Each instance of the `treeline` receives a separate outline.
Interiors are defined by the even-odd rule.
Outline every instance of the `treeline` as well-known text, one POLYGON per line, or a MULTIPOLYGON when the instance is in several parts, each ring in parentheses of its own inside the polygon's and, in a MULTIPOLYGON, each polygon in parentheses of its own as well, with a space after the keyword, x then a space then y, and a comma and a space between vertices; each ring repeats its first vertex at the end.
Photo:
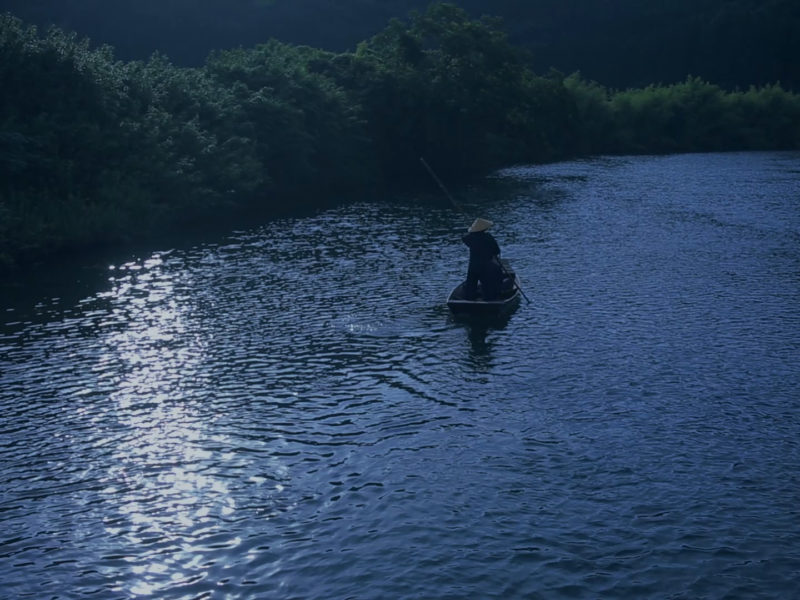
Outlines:
MULTIPOLYGON (((533 70, 543 73, 552 67, 568 74, 580 69, 588 78, 616 88, 641 87, 653 83, 677 83, 691 73, 730 90, 780 81, 784 88, 800 92, 800 1, 794 0, 672 0, 665 2, 634 0, 524 0, 456 0, 473 18, 486 14, 503 17, 512 42, 530 50, 533 70)), ((254 45, 269 38, 339 52, 354 49, 359 42, 380 32, 391 17, 403 17, 413 10, 423 10, 431 0, 200 0, 139 0, 132 2, 41 0, 0 0, 0 11, 8 10, 28 22, 45 26, 53 24, 115 47, 116 54, 128 60, 145 59, 157 49, 182 66, 201 66, 211 49, 254 45)))
POLYGON ((575 152, 581 154, 626 154, 700 152, 742 150, 800 150, 800 95, 788 92, 776 84, 727 93, 718 86, 690 76, 684 82, 667 86, 650 86, 613 92, 593 82, 584 81, 579 74, 573 74, 562 81, 576 109, 578 123, 575 152))
POLYGON ((212 52, 203 68, 178 68, 158 54, 146 62, 118 62, 109 46, 97 49, 75 35, 54 28, 43 35, 7 14, 0 19, 0 260, 5 263, 58 250, 119 241, 244 210, 271 210, 374 190, 421 184, 426 176, 418 161, 424 155, 450 181, 513 163, 551 161, 585 154, 800 148, 800 98, 776 85, 730 93, 694 77, 675 85, 614 92, 577 75, 533 74, 525 57, 492 19, 474 20, 454 5, 438 4, 404 22, 396 20, 353 52, 336 53, 271 41, 253 48, 212 52))

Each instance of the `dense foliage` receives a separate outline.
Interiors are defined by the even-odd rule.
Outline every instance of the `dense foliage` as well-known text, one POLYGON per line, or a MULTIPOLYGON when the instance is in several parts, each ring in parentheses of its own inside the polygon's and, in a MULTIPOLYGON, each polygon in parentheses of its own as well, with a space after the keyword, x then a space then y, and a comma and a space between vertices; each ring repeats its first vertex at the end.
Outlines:
POLYGON ((577 106, 580 131, 578 151, 583 154, 613 153, 621 154, 690 152, 741 150, 790 150, 800 148, 800 96, 786 91, 776 84, 759 88, 751 87, 748 91, 725 92, 718 86, 691 76, 681 83, 665 86, 656 86, 613 92, 595 83, 583 80, 578 73, 564 79, 564 85, 577 106))
POLYGON ((352 52, 337 53, 277 42, 212 53, 203 67, 179 68, 159 54, 144 62, 119 62, 109 47, 94 48, 76 36, 55 28, 44 34, 6 14, 0 22, 0 263, 66 248, 115 242, 169 227, 252 209, 271 209, 354 194, 379 186, 415 185, 427 176, 418 161, 424 155, 450 180, 512 163, 546 161, 582 154, 800 148, 800 98, 776 84, 731 92, 693 76, 677 84, 614 91, 575 75, 534 75, 525 57, 491 18, 473 19, 454 5, 436 4, 404 21, 395 20, 352 52))
POLYGON ((560 83, 537 77, 526 67, 523 57, 491 19, 470 20, 462 9, 448 4, 430 6, 424 14, 414 13, 409 22, 393 20, 385 30, 359 45, 354 54, 341 56, 324 69, 349 92, 353 101, 361 107, 381 170, 381 179, 396 182, 426 176, 418 161, 419 156, 435 157, 439 169, 445 174, 463 174, 517 161, 546 160, 568 155, 563 140, 571 138, 572 116, 565 88, 560 83))
MULTIPOLYGON (((800 92, 800 1, 793 0, 583 0, 574 3, 557 0, 458 0, 458 4, 473 18, 486 14, 502 17, 513 42, 532 51, 532 69, 542 73, 552 67, 566 73, 581 70, 589 78, 617 88, 640 87, 653 83, 678 83, 690 73, 730 90, 781 82, 784 88, 800 92)), ((423 10, 431 0, 139 0, 132 2, 41 0, 0 0, 0 11, 8 10, 29 22, 44 25, 52 23, 113 46, 124 59, 146 59, 155 50, 165 53, 180 65, 199 66, 212 49, 254 45, 269 38, 336 51, 353 50, 359 42, 379 32, 392 17, 404 17, 412 10, 423 10)))
POLYGON ((55 29, 40 37, 37 32, 6 16, 0 23, 0 77, 4 85, 0 103, 0 207, 5 217, 0 223, 0 249, 14 248, 15 253, 116 240, 147 231, 180 215, 195 216, 223 205, 232 194, 252 191, 260 184, 261 170, 249 150, 253 141, 230 131, 239 126, 236 114, 240 109, 231 90, 215 85, 204 71, 174 68, 162 57, 154 57, 148 64, 116 62, 109 48, 91 50, 87 42, 55 29))

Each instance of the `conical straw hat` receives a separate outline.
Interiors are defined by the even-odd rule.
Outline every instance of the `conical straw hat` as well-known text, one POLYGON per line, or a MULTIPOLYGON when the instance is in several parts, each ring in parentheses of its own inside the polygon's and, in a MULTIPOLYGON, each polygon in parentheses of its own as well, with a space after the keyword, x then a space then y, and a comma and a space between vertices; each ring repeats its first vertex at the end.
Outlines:
POLYGON ((478 232, 488 230, 493 224, 493 222, 482 218, 477 218, 469 228, 468 232, 478 232))

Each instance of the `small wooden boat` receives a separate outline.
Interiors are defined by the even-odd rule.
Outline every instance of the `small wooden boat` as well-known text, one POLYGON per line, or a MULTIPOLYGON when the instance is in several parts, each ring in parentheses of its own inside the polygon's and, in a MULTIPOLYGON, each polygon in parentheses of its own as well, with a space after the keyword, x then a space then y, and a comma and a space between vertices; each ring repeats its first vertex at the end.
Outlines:
POLYGON ((506 259, 501 259, 504 272, 504 277, 502 285, 500 299, 486 301, 481 296, 481 286, 478 284, 478 297, 473 300, 466 300, 464 293, 466 281, 462 282, 453 289, 447 300, 447 304, 454 315, 491 317, 495 317, 508 315, 519 305, 522 294, 518 275, 515 273, 506 259))

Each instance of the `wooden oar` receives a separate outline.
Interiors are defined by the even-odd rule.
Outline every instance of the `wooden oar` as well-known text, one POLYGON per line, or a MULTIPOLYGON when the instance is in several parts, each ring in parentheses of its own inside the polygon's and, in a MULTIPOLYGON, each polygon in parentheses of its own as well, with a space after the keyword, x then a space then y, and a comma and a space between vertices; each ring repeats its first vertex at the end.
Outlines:
POLYGON ((500 267, 505 276, 509 278, 513 283, 515 288, 520 291, 520 292, 529 305, 531 302, 530 300, 520 286, 516 283, 516 278, 511 276, 511 275, 505 268, 502 261, 498 261, 500 267))

